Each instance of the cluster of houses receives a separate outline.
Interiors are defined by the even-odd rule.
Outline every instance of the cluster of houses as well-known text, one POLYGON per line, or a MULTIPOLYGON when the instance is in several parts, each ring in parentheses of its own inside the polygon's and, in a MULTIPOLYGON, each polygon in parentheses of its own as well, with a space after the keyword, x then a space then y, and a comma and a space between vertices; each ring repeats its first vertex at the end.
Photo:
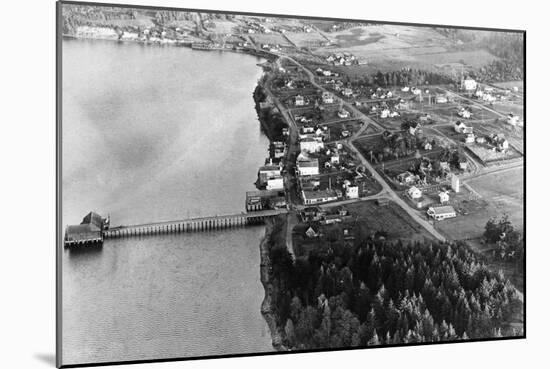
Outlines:
POLYGON ((323 69, 319 67, 315 71, 318 76, 329 77, 339 77, 339 74, 335 72, 328 70, 323 69))
POLYGON ((326 57, 326 61, 331 64, 335 65, 339 65, 348 66, 359 64, 357 59, 353 54, 346 52, 342 52, 344 53, 338 53, 330 54, 330 55, 326 57))
POLYGON ((502 152, 506 152, 509 148, 509 143, 502 133, 498 134, 493 134, 488 137, 488 143, 492 145, 494 149, 502 152))
POLYGON ((466 108, 462 107, 458 109, 457 114, 460 117, 464 119, 470 119, 472 116, 472 111, 466 108))
POLYGON ((294 105, 298 107, 301 106, 305 106, 309 104, 309 99, 308 99, 302 95, 299 94, 294 97, 294 105))
POLYGON ((281 46, 278 44, 272 44, 264 43, 266 44, 262 44, 261 47, 263 50, 268 51, 272 53, 277 53, 282 51, 281 46))
POLYGON ((474 143, 476 138, 473 132, 473 127, 466 126, 462 121, 457 121, 454 126, 455 133, 456 132, 461 134, 464 135, 464 142, 468 144, 470 143, 474 143))

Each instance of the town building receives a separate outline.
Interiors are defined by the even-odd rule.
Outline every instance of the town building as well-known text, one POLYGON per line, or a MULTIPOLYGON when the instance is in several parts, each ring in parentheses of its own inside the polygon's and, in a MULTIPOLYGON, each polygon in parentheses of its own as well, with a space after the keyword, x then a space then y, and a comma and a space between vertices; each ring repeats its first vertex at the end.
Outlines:
POLYGON ((317 158, 314 159, 312 159, 305 161, 298 161, 296 166, 298 171, 298 175, 303 176, 319 175, 319 163, 317 158))
POLYGON ((477 82, 473 79, 469 77, 463 80, 463 89, 466 91, 475 91, 477 88, 477 82))
POLYGON ((455 132, 460 133, 462 133, 463 130, 466 126, 463 122, 459 121, 457 121, 454 126, 454 128, 455 132))
POLYGON ((513 126, 517 126, 519 122, 519 118, 518 116, 513 114, 514 113, 509 113, 507 117, 507 123, 513 126))
POLYGON ((334 96, 329 92, 323 92, 322 96, 322 100, 324 104, 330 104, 334 103, 334 96))
POLYGON ((108 229, 110 224, 110 217, 104 218, 94 212, 89 212, 83 219, 79 225, 68 225, 65 232, 64 243, 65 246, 87 245, 101 245, 103 241, 103 231, 108 229))
POLYGON ((280 177, 280 165, 269 164, 267 165, 261 166, 258 171, 258 178, 261 185, 265 185, 270 178, 280 177))
POLYGON ((460 180, 458 176, 454 174, 452 174, 451 179, 451 187, 455 193, 459 193, 460 191, 460 180))
POLYGON ((448 203, 450 198, 448 192, 449 191, 440 191, 438 195, 441 204, 448 203))
POLYGON ((438 95, 437 97, 436 95, 435 102, 438 104, 446 103, 448 102, 448 98, 444 95, 438 95))
POLYGON ((301 95, 297 95, 295 98, 295 106, 304 106, 305 104, 305 100, 303 96, 301 95))
POLYGON ((349 199, 354 199, 359 198, 359 188, 358 186, 354 186, 348 185, 345 190, 346 197, 349 199))
POLYGON ((301 151, 305 151, 309 153, 314 153, 319 151, 324 148, 324 146, 323 142, 314 138, 304 138, 304 139, 300 141, 300 149, 301 151))
POLYGON ((444 219, 456 217, 456 212, 452 206, 446 206, 434 207, 430 207, 427 211, 428 216, 432 217, 434 219, 439 221, 444 219))
POLYGON ((397 175, 396 179, 402 184, 408 184, 413 183, 416 179, 416 178, 411 172, 407 171, 397 175))
POLYGON ((313 205, 326 202, 335 201, 338 199, 336 191, 329 189, 325 190, 315 191, 302 191, 302 195, 303 201, 305 205, 313 205))
POLYGON ((351 97, 353 94, 353 90, 350 88, 345 88, 344 90, 343 88, 342 94, 347 97, 351 97))
POLYGON ((350 117, 350 113, 348 111, 344 109, 340 109, 338 112, 338 117, 343 119, 348 118, 350 117))
POLYGON ((468 133, 467 135, 466 133, 465 139, 465 143, 474 143, 475 141, 475 135, 472 133, 468 133))
POLYGON ((283 177, 281 176, 277 177, 274 177, 267 180, 267 185, 266 189, 269 190, 280 190, 284 188, 284 186, 283 177))
POLYGON ((422 191, 415 186, 411 186, 407 191, 408 196, 412 199, 418 199, 422 197, 422 191))

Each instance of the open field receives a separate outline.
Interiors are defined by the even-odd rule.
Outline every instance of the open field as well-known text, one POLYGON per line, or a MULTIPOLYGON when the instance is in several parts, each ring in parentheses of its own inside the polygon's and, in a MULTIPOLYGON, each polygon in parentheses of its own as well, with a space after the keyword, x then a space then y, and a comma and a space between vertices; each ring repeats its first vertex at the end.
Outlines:
POLYGON ((436 228, 451 239, 459 240, 477 238, 482 237, 487 221, 492 217, 500 218, 504 214, 508 214, 511 221, 517 229, 523 229, 523 168, 518 168, 509 171, 482 176, 468 182, 468 185, 480 195, 482 196, 481 200, 473 200, 473 204, 479 204, 479 206, 472 207, 470 203, 466 216, 460 216, 435 223, 436 228))
POLYGON ((328 42, 322 35, 315 31, 311 32, 286 32, 284 35, 295 45, 300 48, 302 47, 311 48, 317 47, 323 44, 328 42))
POLYGON ((261 48, 261 45, 266 44, 273 45, 288 46, 292 46, 281 34, 275 33, 271 33, 267 34, 253 34, 249 36, 254 40, 255 44, 256 42, 261 48))
POLYGON ((360 26, 339 31, 326 33, 327 37, 331 39, 333 46, 321 48, 317 52, 325 54, 347 51, 355 55, 362 65, 338 68, 349 72, 353 75, 360 75, 378 70, 385 71, 407 67, 431 70, 452 74, 463 67, 467 69, 480 67, 489 63, 496 58, 485 50, 463 50, 453 41, 431 28, 409 26, 403 25, 381 25, 360 26))
POLYGON ((393 239, 422 240, 425 238, 430 239, 434 239, 426 230, 415 221, 400 207, 391 201, 387 206, 378 206, 375 201, 363 201, 361 202, 343 206, 349 210, 350 214, 357 216, 357 222, 363 230, 363 234, 367 235, 377 231, 384 231, 388 233, 388 237, 393 239))

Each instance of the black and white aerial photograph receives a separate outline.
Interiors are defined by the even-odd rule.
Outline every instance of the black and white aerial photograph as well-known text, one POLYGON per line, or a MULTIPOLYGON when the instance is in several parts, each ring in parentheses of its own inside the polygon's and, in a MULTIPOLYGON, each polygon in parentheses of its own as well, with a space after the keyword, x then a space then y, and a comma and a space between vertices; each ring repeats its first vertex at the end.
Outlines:
MULTIPOLYGON (((57 366, 89 365, 419 345, 525 338, 525 30, 492 28, 491 17, 478 28, 371 21, 185 9, 63 1, 57 2, 57 312, 57 366)), ((369 15, 349 13, 350 18, 369 15)))

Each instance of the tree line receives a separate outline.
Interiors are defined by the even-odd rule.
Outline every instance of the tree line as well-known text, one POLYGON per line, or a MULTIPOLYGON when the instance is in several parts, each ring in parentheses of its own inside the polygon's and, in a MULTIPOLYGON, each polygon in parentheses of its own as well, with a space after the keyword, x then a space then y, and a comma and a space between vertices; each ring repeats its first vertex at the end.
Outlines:
POLYGON ((310 253, 293 261, 285 247, 270 248, 271 269, 273 308, 286 346, 295 349, 331 348, 421 342, 433 342, 521 334, 506 324, 523 309, 522 295, 502 274, 490 271, 478 255, 462 244, 419 242, 406 244, 400 241, 392 242, 372 238, 356 246, 332 244, 327 250, 310 253))

